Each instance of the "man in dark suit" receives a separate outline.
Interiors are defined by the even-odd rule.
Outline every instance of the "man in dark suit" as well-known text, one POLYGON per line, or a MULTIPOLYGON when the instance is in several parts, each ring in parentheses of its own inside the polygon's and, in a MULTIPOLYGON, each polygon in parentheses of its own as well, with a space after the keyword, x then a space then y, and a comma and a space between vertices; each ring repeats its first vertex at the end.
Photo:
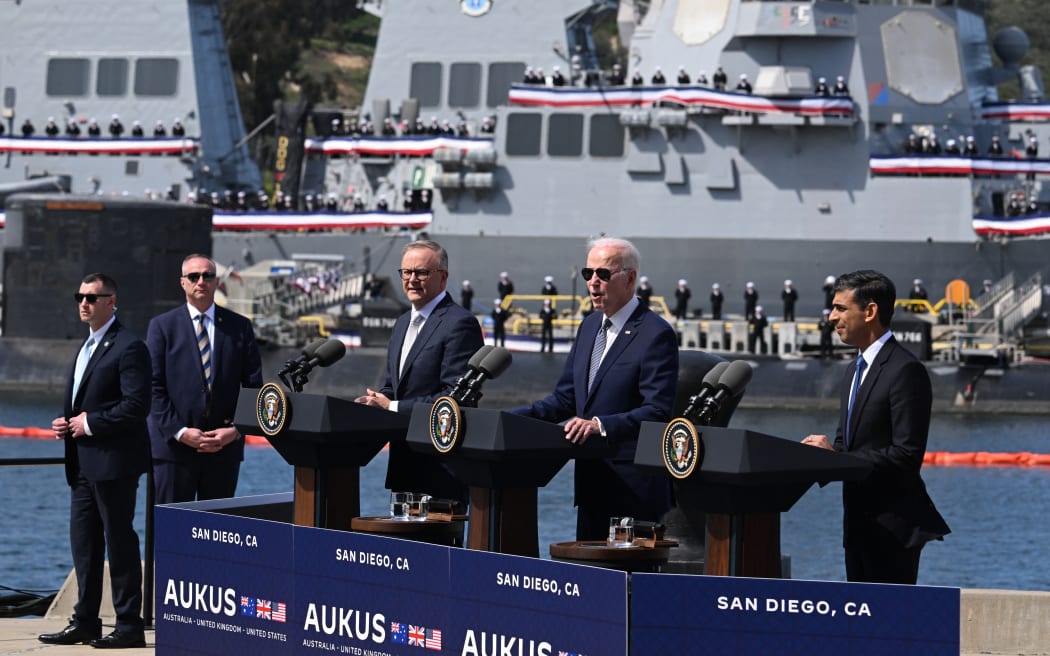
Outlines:
POLYGON ((669 484, 666 477, 648 476, 636 469, 633 460, 641 421, 669 421, 675 397, 678 373, 677 333, 667 322, 640 304, 633 292, 641 259, 636 248, 629 241, 605 238, 592 243, 583 272, 595 311, 582 322, 561 376, 552 395, 512 412, 553 422, 567 421, 564 428, 566 439, 576 444, 592 439, 607 440, 620 448, 612 459, 576 461, 575 469, 575 502, 578 507, 576 538, 580 540, 605 539, 610 516, 627 516, 656 522, 671 505, 669 484))
POLYGON ((149 356, 145 345, 115 318, 117 285, 108 275, 96 273, 85 276, 75 296, 81 320, 90 326, 90 336, 81 348, 66 387, 63 414, 51 423, 57 439, 65 439, 65 476, 71 488, 70 540, 79 594, 69 626, 60 632, 40 635, 39 641, 51 644, 89 643, 98 648, 145 647, 142 614, 142 575, 138 537, 133 526, 138 479, 149 467, 149 446, 146 419, 149 407, 150 381, 149 356), (116 617, 115 631, 101 638, 100 610, 106 551, 109 556, 112 596, 116 617))
POLYGON ((837 278, 830 319, 843 342, 860 350, 860 357, 847 370, 841 393, 840 419, 833 445, 824 435, 808 435, 802 442, 819 447, 848 452, 873 464, 872 473, 864 480, 843 483, 845 562, 848 581, 915 584, 917 580, 920 554, 925 543, 951 532, 929 497, 919 472, 926 449, 933 393, 925 366, 898 343, 889 330, 896 293, 893 283, 883 274, 873 271, 857 271, 837 278))
POLYGON ((147 332, 147 341, 152 361, 152 404, 149 420, 156 499, 157 504, 229 497, 234 496, 244 451, 244 440, 232 424, 241 387, 259 388, 262 384, 261 361, 250 320, 215 304, 214 299, 218 283, 215 262, 203 255, 193 253, 183 260, 180 283, 185 293, 186 303, 152 319, 147 332))
MULTIPOLYGON (((403 247, 400 273, 403 289, 413 309, 398 318, 389 343, 385 383, 379 391, 367 389, 366 394, 357 398, 357 402, 409 415, 416 403, 430 403, 453 388, 460 376, 466 372, 468 359, 485 344, 477 318, 454 302, 446 290, 448 275, 448 256, 443 247, 433 241, 418 240, 403 247)), ((390 448, 386 487, 398 491, 424 492, 434 496, 466 502, 466 490, 434 456, 414 453, 404 443, 391 443, 390 448)))

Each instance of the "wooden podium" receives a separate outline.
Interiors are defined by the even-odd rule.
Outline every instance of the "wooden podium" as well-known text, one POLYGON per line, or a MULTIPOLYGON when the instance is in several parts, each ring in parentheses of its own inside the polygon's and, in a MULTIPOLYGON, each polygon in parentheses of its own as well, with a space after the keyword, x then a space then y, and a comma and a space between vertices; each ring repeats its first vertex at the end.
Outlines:
MULTIPOLYGON (((294 467, 294 523, 298 525, 345 530, 350 530, 351 519, 360 515, 360 499, 359 472, 390 440, 403 440, 408 426, 408 418, 396 413, 338 398, 300 393, 287 393, 289 409, 288 423, 278 435, 266 437, 280 455, 294 467)), ((257 417, 257 398, 246 390, 239 398, 234 424, 242 434, 262 434, 257 417)))
POLYGON ((472 549, 535 557, 539 556, 537 518, 537 489, 548 484, 570 459, 612 457, 616 448, 606 445, 602 439, 592 439, 581 445, 575 445, 566 440, 561 426, 540 420, 491 409, 461 408, 462 420, 460 445, 446 455, 438 452, 430 438, 430 406, 417 403, 413 411, 406 442, 415 451, 438 455, 457 479, 471 488, 467 547, 472 549))
MULTIPOLYGON (((673 479, 677 504, 687 511, 693 510, 706 512, 705 575, 781 578, 780 551, 780 514, 790 509, 813 484, 841 480, 857 480, 866 477, 871 469, 870 463, 851 455, 804 445, 799 442, 746 430, 704 426, 695 426, 702 448, 696 465, 689 477, 673 479)), ((664 462, 663 441, 666 423, 642 422, 635 462, 642 469, 671 476, 664 462)))

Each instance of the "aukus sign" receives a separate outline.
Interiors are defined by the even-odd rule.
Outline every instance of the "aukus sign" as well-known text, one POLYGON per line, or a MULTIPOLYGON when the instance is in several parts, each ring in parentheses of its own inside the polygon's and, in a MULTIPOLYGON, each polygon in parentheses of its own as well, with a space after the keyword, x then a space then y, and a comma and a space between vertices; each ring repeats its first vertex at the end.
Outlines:
MULTIPOLYGON (((156 654, 353 654, 365 656, 443 653, 464 656, 515 656, 717 654, 828 654, 959 655, 960 594, 959 589, 657 574, 630 575, 620 571, 424 544, 354 533, 310 528, 213 512, 238 512, 210 502, 156 508, 156 654)), ((252 503, 242 499, 225 501, 231 505, 252 503)))

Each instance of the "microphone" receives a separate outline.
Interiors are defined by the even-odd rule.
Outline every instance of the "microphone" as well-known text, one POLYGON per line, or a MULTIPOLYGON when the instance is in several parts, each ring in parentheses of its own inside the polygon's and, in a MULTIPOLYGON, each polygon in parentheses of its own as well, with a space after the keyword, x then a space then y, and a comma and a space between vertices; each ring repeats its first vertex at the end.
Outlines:
POLYGON ((694 423, 708 426, 716 418, 725 400, 741 393, 750 381, 752 376, 752 370, 749 364, 743 361, 733 361, 726 369, 719 379, 714 392, 707 397, 694 423))
POLYGON ((298 369, 312 358, 317 350, 329 340, 321 338, 310 343, 304 347, 299 357, 293 360, 288 360, 278 374, 278 376, 282 376, 298 369))
POLYGON ((472 378, 479 373, 479 366, 484 359, 495 347, 491 345, 484 345, 472 355, 467 364, 468 370, 458 379, 449 395, 458 401, 466 390, 472 378))
POLYGON ((452 397, 458 402, 465 405, 476 405, 481 396, 481 385, 487 379, 494 379, 503 373, 512 364, 512 357, 510 352, 503 348, 493 346, 479 361, 472 377, 469 373, 464 376, 467 380, 457 396, 454 391, 452 397))
POLYGON ((682 414, 685 418, 692 420, 693 415, 700 410, 704 402, 713 392, 721 376, 729 366, 729 362, 722 361, 715 364, 707 373, 702 380, 699 391, 694 395, 689 398, 688 404, 685 410, 682 414))
POLYGON ((311 343, 303 351, 303 355, 295 361, 290 361, 282 371, 278 374, 283 383, 294 392, 300 392, 307 381, 307 375, 316 367, 327 367, 342 358, 346 352, 346 347, 344 343, 338 340, 325 340, 321 339, 311 343), (287 378, 290 374, 291 382, 287 378))

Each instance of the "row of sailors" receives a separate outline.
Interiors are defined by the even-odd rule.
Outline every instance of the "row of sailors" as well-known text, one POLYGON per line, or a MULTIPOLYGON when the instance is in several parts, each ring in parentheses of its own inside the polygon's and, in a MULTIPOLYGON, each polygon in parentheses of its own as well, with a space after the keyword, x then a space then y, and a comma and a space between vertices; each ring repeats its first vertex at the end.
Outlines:
MULTIPOLYGON (((850 92, 843 76, 839 75, 833 87, 829 87, 826 77, 820 77, 814 91, 815 95, 824 96, 849 96, 850 92)), ((713 88, 718 91, 726 91, 728 84, 728 76, 720 65, 709 81, 706 71, 701 70, 695 81, 695 85, 713 88)), ((546 85, 548 81, 541 68, 526 67, 524 78, 524 84, 546 85)), ((624 86, 626 82, 625 72, 619 64, 614 64, 612 71, 606 77, 606 86, 624 86)), ((555 65, 550 76, 550 85, 556 87, 569 86, 569 81, 561 71, 559 66, 555 65)), ((676 79, 677 85, 681 86, 694 84, 684 65, 679 66, 676 79)), ((650 80, 650 85, 664 85, 669 84, 660 66, 656 66, 650 80)), ((747 94, 752 93, 752 87, 746 74, 740 74, 735 90, 747 94)), ((636 70, 630 81, 632 86, 641 86, 646 83, 641 72, 636 70)), ((600 80, 588 75, 586 81, 587 86, 601 86, 600 80)))
MULTIPOLYGON (((948 139, 943 149, 934 133, 923 137, 911 133, 904 145, 904 152, 908 154, 943 154, 976 157, 980 155, 973 136, 961 136, 957 139, 948 139)), ((987 155, 993 157, 1004 157, 1004 149, 999 136, 992 136, 991 142, 987 150, 987 155)), ((1035 136, 1030 136, 1025 149, 1026 158, 1033 159, 1038 157, 1039 149, 1037 140, 1035 136)))
POLYGON ((1018 192, 1010 198, 1006 208, 1007 216, 1014 217, 1025 215, 1033 215, 1040 213, 1040 208, 1036 197, 1033 194, 1026 199, 1024 192, 1018 192))
MULTIPOLYGON (((79 124, 84 119, 66 119, 64 130, 60 128, 53 116, 49 116, 43 130, 44 134, 49 137, 58 137, 62 132, 67 137, 76 138, 81 136, 82 130, 79 124)), ((125 128, 118 114, 113 114, 110 122, 107 127, 107 131, 110 137, 119 138, 125 134, 125 128)), ((102 137, 102 129, 95 117, 91 117, 83 131, 90 137, 102 137)), ((27 139, 36 135, 36 128, 28 117, 21 125, 21 135, 27 139)), ((156 138, 168 137, 168 133, 163 121, 157 119, 152 131, 152 136, 156 138)), ((179 117, 175 117, 171 127, 171 136, 178 137, 185 136, 185 129, 179 117)), ((147 136, 140 121, 134 120, 129 136, 139 138, 147 136)), ((0 135, 4 134, 4 127, 0 122, 0 135)))
MULTIPOLYGON (((339 212, 362 213, 370 211, 381 212, 392 211, 387 196, 378 195, 370 209, 366 203, 364 196, 359 192, 342 198, 336 193, 320 194, 306 193, 303 197, 301 206, 297 203, 294 195, 278 191, 273 199, 263 190, 251 193, 239 190, 236 194, 231 190, 226 190, 222 195, 218 192, 192 191, 188 194, 188 202, 211 207, 217 210, 240 212, 272 210, 282 212, 339 212)), ((403 202, 403 210, 407 212, 429 209, 432 197, 430 190, 421 190, 417 197, 407 194, 403 202)))
MULTIPOLYGON (((379 132, 380 136, 388 137, 405 136, 439 136, 443 135, 465 137, 473 136, 466 120, 462 118, 454 129, 450 121, 446 119, 439 122, 437 116, 432 116, 429 125, 425 124, 422 118, 417 118, 413 125, 404 120, 395 124, 392 118, 385 118, 379 132)), ((331 122, 330 136, 348 136, 352 137, 375 136, 375 128, 373 122, 367 119, 362 119, 356 123, 352 122, 345 122, 338 118, 333 118, 331 122)), ((479 134, 492 134, 495 130, 495 123, 493 117, 485 116, 478 129, 479 134)))

